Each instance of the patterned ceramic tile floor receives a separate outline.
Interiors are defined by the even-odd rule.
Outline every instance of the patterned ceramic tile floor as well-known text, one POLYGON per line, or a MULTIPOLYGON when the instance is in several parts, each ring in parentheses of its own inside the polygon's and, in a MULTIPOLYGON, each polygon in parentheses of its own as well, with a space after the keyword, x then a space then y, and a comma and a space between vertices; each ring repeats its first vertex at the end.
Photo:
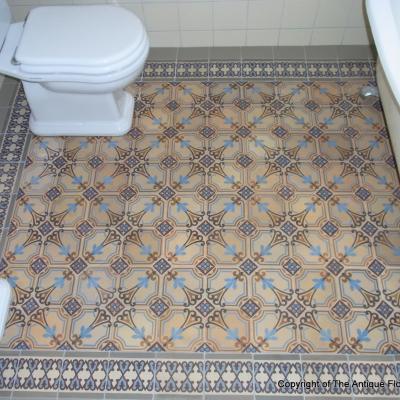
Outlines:
POLYGON ((399 183, 379 103, 362 106, 358 93, 365 79, 343 81, 211 82, 141 82, 130 87, 137 95, 134 128, 124 137, 94 138, 32 138, 22 174, 0 266, 1 274, 13 284, 14 298, 2 348, 65 349, 192 352, 201 351, 232 352, 388 353, 400 351, 400 276, 399 183))

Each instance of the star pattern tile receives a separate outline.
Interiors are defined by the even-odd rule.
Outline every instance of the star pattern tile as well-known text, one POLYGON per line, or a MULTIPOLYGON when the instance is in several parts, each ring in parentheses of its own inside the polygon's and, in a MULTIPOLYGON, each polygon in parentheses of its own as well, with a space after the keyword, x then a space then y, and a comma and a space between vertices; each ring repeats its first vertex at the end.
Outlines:
MULTIPOLYGON (((61 349, 198 352, 389 353, 400 352, 400 254, 399 183, 380 107, 362 105, 357 93, 365 80, 303 82, 292 77, 292 81, 199 82, 143 82, 129 88, 138 93, 132 131, 120 138, 32 138, 18 188, 0 263, 0 274, 13 285, 13 300, 2 348, 44 350, 61 349)), ((19 96, 18 107, 25 101, 19 96)))

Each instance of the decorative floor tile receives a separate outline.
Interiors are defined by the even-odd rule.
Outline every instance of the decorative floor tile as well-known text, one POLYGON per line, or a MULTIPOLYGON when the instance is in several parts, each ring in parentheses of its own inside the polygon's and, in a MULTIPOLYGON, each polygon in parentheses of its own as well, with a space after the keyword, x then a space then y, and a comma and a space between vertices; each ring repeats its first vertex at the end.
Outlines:
MULTIPOLYGON (((172 83, 165 81, 136 83, 129 89, 137 94, 134 127, 125 137, 55 138, 34 137, 25 152, 22 116, 28 115, 22 91, 18 92, 8 134, 2 144, 7 162, 0 163, 0 183, 3 189, 4 217, 11 193, 19 193, 8 223, 0 271, 13 287, 13 304, 2 344, 4 348, 197 352, 376 353, 400 352, 400 311, 398 299, 400 231, 396 215, 400 190, 395 165, 385 161, 392 156, 380 108, 362 104, 357 92, 368 80, 316 80, 305 83, 302 79, 276 82, 248 81, 213 82, 187 81, 172 83), (22 152, 28 153, 18 189, 13 185, 22 152)), ((280 74, 305 78, 302 64, 281 63, 274 66, 280 74)), ((341 65, 359 77, 370 72, 362 62, 341 65)), ((240 74, 234 63, 225 63, 221 70, 210 64, 210 73, 219 74, 226 66, 228 75, 240 74)), ((217 376, 209 392, 220 391, 217 376)), ((155 380, 161 391, 174 387, 155 380)), ((212 363, 204 367, 216 371, 223 366, 212 363)), ((181 369, 197 375, 191 366, 181 365, 181 369)), ((233 381, 232 393, 240 389, 233 381)), ((249 384, 240 390, 251 392, 249 384)))
POLYGON ((0 149, 0 218, 4 232, 0 277, 8 279, 14 291, 0 358, 0 394, 61 396, 157 396, 266 398, 286 395, 292 398, 398 398, 400 388, 390 383, 400 378, 400 369, 392 357, 375 355, 400 353, 399 257, 400 233, 397 215, 400 196, 399 182, 379 101, 366 107, 357 96, 362 85, 373 82, 374 65, 367 61, 322 62, 262 61, 246 62, 147 63, 141 81, 127 88, 137 94, 133 127, 125 137, 56 138, 30 137, 28 128, 29 108, 20 86, 0 149))

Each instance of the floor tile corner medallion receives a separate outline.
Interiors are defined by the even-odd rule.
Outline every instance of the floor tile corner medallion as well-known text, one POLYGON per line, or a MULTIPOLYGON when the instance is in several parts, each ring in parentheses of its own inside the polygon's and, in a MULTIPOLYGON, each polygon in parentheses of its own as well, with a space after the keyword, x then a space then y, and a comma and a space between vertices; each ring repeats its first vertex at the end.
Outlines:
MULTIPOLYGON (((134 128, 124 137, 90 138, 32 137, 0 264, 1 276, 7 278, 13 288, 13 301, 2 347, 14 349, 105 350, 195 352, 395 353, 400 351, 400 275, 399 184, 379 102, 369 106, 362 105, 358 93, 365 80, 352 81, 206 82, 146 82, 131 87, 137 94, 134 128)), ((10 127, 20 126, 11 118, 10 127)))

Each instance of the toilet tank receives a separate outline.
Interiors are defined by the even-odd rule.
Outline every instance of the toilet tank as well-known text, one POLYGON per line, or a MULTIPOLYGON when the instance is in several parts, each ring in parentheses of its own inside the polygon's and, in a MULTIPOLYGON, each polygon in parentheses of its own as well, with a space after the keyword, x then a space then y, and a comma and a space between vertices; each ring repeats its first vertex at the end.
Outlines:
POLYGON ((11 23, 11 13, 8 4, 6 0, 0 0, 0 50, 2 46, 6 37, 9 27, 11 23))

